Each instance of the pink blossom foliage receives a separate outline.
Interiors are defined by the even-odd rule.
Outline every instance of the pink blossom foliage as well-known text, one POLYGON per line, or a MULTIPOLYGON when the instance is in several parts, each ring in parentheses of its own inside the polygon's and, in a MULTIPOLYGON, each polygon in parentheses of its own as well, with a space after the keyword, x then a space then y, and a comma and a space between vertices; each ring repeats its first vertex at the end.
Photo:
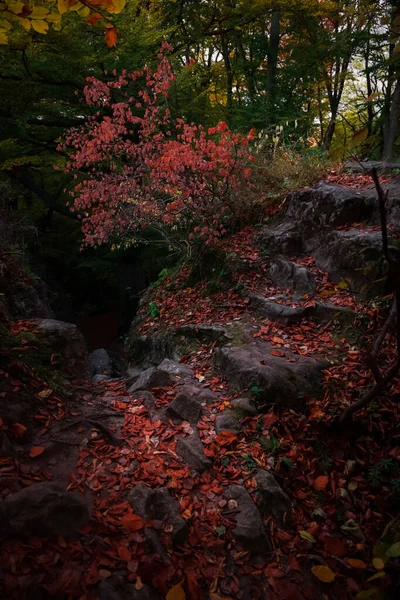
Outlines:
POLYGON ((72 193, 73 201, 71 209, 83 214, 82 227, 85 245, 98 245, 119 238, 124 239, 149 227, 162 231, 173 244, 173 237, 194 241, 199 240, 208 245, 217 244, 234 218, 240 219, 239 189, 251 177, 253 156, 248 148, 255 132, 244 135, 232 132, 224 121, 206 131, 201 125, 190 124, 181 119, 173 120, 168 107, 168 91, 174 76, 166 54, 172 48, 164 42, 158 57, 158 67, 153 71, 148 67, 132 73, 125 71, 112 81, 104 82, 92 77, 88 78, 84 93, 86 104, 100 108, 96 114, 88 118, 83 127, 71 129, 59 147, 70 152, 66 170, 78 175, 79 181, 72 193), (131 87, 141 85, 139 92, 131 96, 131 87))

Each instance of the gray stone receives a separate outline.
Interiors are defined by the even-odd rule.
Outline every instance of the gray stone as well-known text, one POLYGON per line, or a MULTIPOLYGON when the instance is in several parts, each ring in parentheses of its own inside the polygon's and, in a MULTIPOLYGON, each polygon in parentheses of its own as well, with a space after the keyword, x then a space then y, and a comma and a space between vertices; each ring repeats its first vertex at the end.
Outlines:
POLYGON ((133 393, 141 390, 145 390, 150 391, 154 388, 159 387, 163 387, 167 386, 171 384, 171 377, 167 372, 154 367, 151 367, 142 372, 142 373, 136 381, 128 390, 129 393, 133 393))
POLYGON ((258 398, 261 402, 270 403, 276 402, 286 407, 302 408, 305 394, 317 396, 322 392, 322 379, 321 372, 328 364, 323 360, 292 354, 285 349, 285 357, 278 357, 271 354, 273 348, 269 343, 257 340, 250 343, 236 346, 230 344, 216 350, 215 355, 215 365, 233 387, 240 390, 254 386, 259 388, 258 398))
POLYGON ((224 495, 227 500, 234 500, 237 504, 236 525, 233 530, 233 534, 238 541, 247 549, 257 553, 267 552, 271 550, 271 545, 265 531, 262 519, 256 505, 244 487, 240 485, 231 485, 225 490, 224 495))
POLYGON ((188 378, 193 377, 194 372, 192 368, 188 365, 175 362, 170 359, 166 358, 159 364, 158 368, 168 373, 176 378, 188 378))
POLYGON ((173 400, 167 407, 165 412, 167 416, 180 421, 188 421, 191 423, 197 423, 201 415, 202 410, 201 403, 201 396, 199 393, 196 397, 193 393, 189 393, 185 388, 178 392, 173 400))
POLYGON ((226 412, 225 410, 224 413, 217 416, 215 420, 215 429, 217 434, 223 431, 229 431, 238 434, 241 429, 240 421, 231 414, 225 414, 226 412))
POLYGON ((95 375, 104 375, 108 377, 112 377, 113 368, 111 359, 105 349, 101 348, 96 350, 89 354, 88 361, 88 368, 89 376, 92 380, 95 375))
POLYGON ((133 399, 139 400, 142 399, 143 401, 143 405, 151 412, 154 408, 156 403, 156 399, 153 393, 149 391, 144 390, 140 390, 138 391, 133 393, 133 399))
POLYGON ((226 332, 225 328, 222 326, 214 324, 202 323, 183 325, 176 328, 176 334, 183 335, 187 337, 200 338, 208 338, 214 341, 220 341, 224 339, 226 332))
POLYGON ((87 377, 87 363, 88 357, 86 344, 82 336, 75 324, 49 319, 37 319, 36 322, 41 333, 44 337, 46 342, 52 347, 54 353, 60 356, 62 362, 61 366, 67 370, 71 371, 78 377, 87 377))
POLYGON ((201 473, 212 466, 212 462, 204 453, 204 449, 197 428, 195 428, 193 433, 185 437, 178 437, 176 447, 176 451, 193 470, 201 473))
POLYGON ((179 504, 170 494, 167 488, 157 488, 153 489, 147 486, 145 483, 141 482, 134 487, 128 496, 128 500, 136 514, 140 515, 143 520, 152 519, 161 520, 168 525, 172 525, 172 537, 174 542, 181 545, 186 539, 188 532, 188 526, 185 521, 181 516, 179 510, 179 504))
POLYGON ((316 282, 312 273, 305 266, 280 258, 278 258, 273 261, 269 271, 269 276, 275 285, 281 289, 289 289, 299 296, 303 296, 304 294, 313 295, 316 289, 316 282))
POLYGON ((255 246, 260 246, 269 250, 273 253, 282 253, 289 256, 292 256, 301 254, 303 250, 303 244, 302 237, 298 228, 294 222, 285 222, 285 221, 274 227, 267 227, 258 232, 254 239, 255 246))
POLYGON ((242 398, 237 398, 231 401, 231 405, 233 409, 240 411, 245 414, 251 416, 256 416, 258 412, 256 407, 250 399, 245 397, 240 397, 242 398))
POLYGON ((262 469, 258 469, 255 476, 257 484, 257 494, 260 499, 259 507, 263 516, 270 516, 282 527, 291 523, 291 509, 292 507, 291 500, 278 484, 272 474, 268 471, 262 469))
POLYGON ((34 484, 6 498, 0 505, 0 528, 3 534, 14 535, 23 537, 38 536, 56 536, 61 535, 65 536, 73 534, 81 527, 87 524, 89 520, 89 511, 86 505, 80 498, 64 490, 59 486, 52 483, 44 482, 34 484))

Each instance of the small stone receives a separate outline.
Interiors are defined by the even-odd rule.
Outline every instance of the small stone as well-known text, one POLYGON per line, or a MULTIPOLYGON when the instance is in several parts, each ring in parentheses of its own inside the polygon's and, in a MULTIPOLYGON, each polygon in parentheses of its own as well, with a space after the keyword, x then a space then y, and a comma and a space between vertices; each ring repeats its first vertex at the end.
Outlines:
POLYGON ((159 364, 158 368, 168 373, 176 378, 188 378, 193 377, 194 373, 192 368, 188 365, 175 362, 170 359, 166 358, 159 364))
POLYGON ((184 542, 188 533, 188 527, 185 521, 181 516, 179 510, 179 504, 170 494, 167 488, 158 488, 152 489, 142 482, 135 486, 128 496, 128 500, 135 512, 145 520, 149 519, 162 520, 168 525, 172 525, 172 537, 175 543, 181 544, 184 542))
POLYGON ((258 469, 255 476, 257 484, 257 492, 260 498, 260 509, 263 515, 273 516, 271 517, 282 527, 291 522, 291 512, 292 504, 290 499, 278 484, 273 476, 269 471, 262 469, 258 469))
POLYGON ((271 550, 271 546, 265 531, 262 519, 256 505, 244 487, 240 485, 231 485, 225 491, 224 495, 227 500, 236 500, 238 513, 235 513, 236 525, 233 531, 234 536, 245 548, 258 553, 267 552, 271 550))
POLYGON ((24 537, 36 536, 54 536, 74 534, 77 530, 89 521, 89 510, 82 500, 73 494, 66 492, 58 485, 46 482, 34 483, 34 484, 6 498, 0 505, 0 528, 2 533, 24 537))
POLYGON ((106 381, 110 379, 107 375, 96 374, 91 380, 93 384, 102 383, 100 382, 106 381))
POLYGON ((201 401, 198 396, 188 395, 185 391, 178 392, 174 399, 168 406, 166 410, 166 414, 171 417, 183 421, 187 421, 190 423, 197 423, 201 415, 202 408, 201 405, 201 401))
POLYGON ((249 398, 243 397, 242 398, 238 398, 231 401, 231 405, 233 409, 241 411, 245 414, 251 416, 257 416, 257 409, 253 402, 249 398))
POLYGON ((169 374, 164 371, 154 367, 150 367, 143 372, 142 373, 137 380, 128 390, 129 393, 133 393, 142 390, 146 390, 150 391, 156 387, 163 387, 167 386, 171 384, 171 378, 169 374))
POLYGON ((365 542, 366 538, 363 532, 360 527, 353 519, 349 519, 345 524, 341 526, 341 530, 347 535, 356 541, 365 542))
POLYGON ((230 414, 224 414, 224 413, 217 416, 215 420, 215 427, 217 435, 223 431, 229 431, 235 433, 239 433, 241 429, 241 425, 237 418, 230 414))
POLYGON ((200 473, 212 466, 212 462, 204 453, 204 449, 197 428, 196 428, 193 433, 185 437, 179 437, 177 441, 176 451, 191 468, 200 473))

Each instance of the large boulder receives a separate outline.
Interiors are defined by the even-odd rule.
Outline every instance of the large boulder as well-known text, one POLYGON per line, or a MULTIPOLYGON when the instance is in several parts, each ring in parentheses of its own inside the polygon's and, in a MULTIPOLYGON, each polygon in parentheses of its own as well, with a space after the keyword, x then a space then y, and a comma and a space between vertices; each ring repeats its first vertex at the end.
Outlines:
POLYGON ((88 358, 87 347, 83 337, 75 324, 49 319, 36 319, 37 326, 46 343, 50 346, 57 357, 61 368, 72 372, 79 377, 85 378, 87 375, 87 366, 88 358))
POLYGON ((96 375, 103 375, 107 377, 111 377, 113 370, 112 360, 105 349, 101 348, 102 349, 97 349, 90 354, 88 358, 88 366, 89 376, 91 380, 96 375))
POLYGON ((270 403, 278 403, 286 407, 301 409, 304 403, 304 396, 307 394, 315 396, 320 394, 322 383, 321 371, 326 368, 325 360, 295 355, 285 351, 285 357, 278 357, 271 354, 273 348, 266 342, 257 340, 250 343, 237 346, 230 344, 216 350, 215 355, 215 365, 235 388, 240 390, 254 386, 258 388, 258 398, 261 402, 270 403))
POLYGON ((291 289, 296 295, 301 296, 305 294, 311 295, 315 293, 316 287, 316 282, 314 276, 307 268, 300 264, 281 258, 276 258, 271 264, 269 272, 269 277, 276 286, 281 289, 291 289))
POLYGON ((236 520, 236 524, 233 530, 233 534, 243 547, 253 552, 262 554, 271 550, 271 545, 264 528, 264 525, 258 509, 251 497, 244 487, 235 484, 230 486, 225 490, 224 495, 227 500, 233 500, 236 506, 235 510, 237 511, 234 516, 236 520))
POLYGON ((85 503, 78 497, 64 490, 59 486, 52 483, 44 482, 34 484, 6 498, 0 505, 0 529, 3 534, 25 537, 36 536, 67 536, 73 534, 81 527, 87 524, 89 520, 89 511, 85 503))

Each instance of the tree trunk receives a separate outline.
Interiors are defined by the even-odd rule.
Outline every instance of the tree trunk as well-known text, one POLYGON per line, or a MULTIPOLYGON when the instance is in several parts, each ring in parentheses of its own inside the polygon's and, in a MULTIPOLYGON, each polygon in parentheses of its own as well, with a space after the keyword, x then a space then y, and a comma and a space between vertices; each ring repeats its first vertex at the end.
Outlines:
POLYGON ((274 8, 272 12, 270 35, 270 39, 268 53, 267 80, 266 82, 267 102, 267 118, 269 123, 274 123, 274 112, 276 100, 276 80, 278 59, 278 55, 280 39, 280 19, 281 17, 280 8, 274 8))
POLYGON ((398 129, 400 114, 400 79, 398 79, 391 99, 390 108, 390 113, 388 126, 385 137, 384 142, 384 147, 383 156, 384 160, 388 160, 392 158, 394 149, 394 145, 397 138, 398 133, 398 129))
POLYGON ((227 106, 227 121, 230 126, 231 123, 232 112, 233 104, 233 75, 231 63, 229 55, 229 45, 225 35, 221 35, 222 52, 223 56, 226 74, 226 90, 227 106))

